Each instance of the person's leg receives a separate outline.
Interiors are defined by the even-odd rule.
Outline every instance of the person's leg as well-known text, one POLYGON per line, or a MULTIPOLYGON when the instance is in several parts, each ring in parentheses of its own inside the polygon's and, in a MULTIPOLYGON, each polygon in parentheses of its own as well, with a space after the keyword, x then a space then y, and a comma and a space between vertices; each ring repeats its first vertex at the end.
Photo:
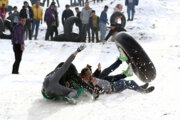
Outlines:
POLYGON ((92 42, 94 42, 94 30, 92 29, 91 28, 92 32, 92 42))
POLYGON ((38 32, 39 28, 40 20, 36 20, 36 31, 35 36, 35 40, 37 40, 38 32))
POLYGON ((100 73, 100 78, 102 78, 106 76, 107 76, 121 65, 119 64, 122 64, 122 61, 118 59, 114 62, 114 63, 107 68, 103 70, 101 74, 100 73))
POLYGON ((104 40, 105 39, 106 31, 106 23, 103 23, 103 34, 102 39, 104 40))
POLYGON ((58 36, 58 27, 55 27, 55 36, 58 36))
POLYGON ((86 28, 85 24, 82 24, 81 34, 80 34, 82 42, 86 42, 86 28))
POLYGON ((46 0, 43 0, 43 7, 45 4, 46 0))
POLYGON ((47 0, 47 7, 49 7, 49 0, 47 0))
POLYGON ((121 73, 121 74, 109 76, 102 77, 102 79, 106 80, 110 82, 114 82, 125 78, 127 77, 125 74, 121 73))
POLYGON ((20 45, 18 44, 14 45, 13 44, 13 48, 15 56, 15 61, 13 65, 13 68, 12 73, 14 74, 18 74, 20 62, 21 62, 22 55, 22 51, 20 45))
POLYGON ((121 92, 126 89, 129 89, 134 90, 139 92, 143 92, 142 93, 146 91, 138 85, 137 84, 137 83, 132 80, 127 81, 125 80, 118 80, 120 81, 112 82, 112 91, 115 92, 121 92))
POLYGON ((88 23, 87 26, 88 37, 89 43, 91 41, 91 37, 90 30, 90 25, 88 23))
POLYGON ((128 20, 130 20, 130 5, 128 3, 127 8, 128 20))
POLYGON ((37 20, 33 19, 32 28, 32 32, 31 30, 32 35, 31 35, 33 38, 34 30, 34 29, 36 25, 36 21, 37 20))
POLYGON ((94 31, 96 32, 96 42, 99 42, 98 30, 94 31))
POLYGON ((135 5, 132 5, 132 16, 131 20, 135 19, 134 18, 135 10, 135 5))
POLYGON ((58 5, 58 7, 60 7, 59 0, 56 0, 58 5))
POLYGON ((31 25, 31 20, 27 20, 28 24, 28 28, 29 36, 29 40, 32 40, 31 31, 32 23, 31 25))
POLYGON ((100 25, 100 30, 101 36, 101 40, 102 42, 105 38, 106 32, 106 24, 101 22, 100 25))
POLYGON ((51 22, 47 22, 47 29, 46 33, 45 40, 49 40, 49 37, 52 29, 51 28, 51 22))

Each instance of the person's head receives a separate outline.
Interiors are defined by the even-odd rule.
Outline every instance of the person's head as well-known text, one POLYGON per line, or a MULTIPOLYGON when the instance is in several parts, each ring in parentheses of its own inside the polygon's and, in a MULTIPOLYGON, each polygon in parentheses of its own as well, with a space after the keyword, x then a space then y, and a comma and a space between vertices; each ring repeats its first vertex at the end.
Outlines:
POLYGON ((12 16, 12 12, 11 11, 7 14, 10 16, 12 16))
POLYGON ((24 6, 26 9, 29 5, 27 1, 24 1, 24 6))
POLYGON ((115 23, 111 23, 111 28, 113 31, 116 27, 116 24, 115 23))
POLYGON ((70 9, 70 5, 67 4, 65 7, 67 11, 68 10, 70 9))
POLYGON ((87 0, 85 3, 85 8, 89 8, 89 2, 87 0))
POLYGON ((83 68, 81 71, 81 75, 82 79, 88 82, 90 81, 92 77, 92 73, 89 68, 85 67, 87 68, 83 68))
POLYGON ((36 4, 35 2, 36 7, 39 7, 40 5, 40 0, 36 0, 36 4))
POLYGON ((105 5, 104 10, 107 11, 108 11, 108 7, 109 6, 105 5))
POLYGON ((17 6, 13 6, 15 7, 13 8, 15 13, 17 10, 17 6))
POLYGON ((92 10, 91 15, 94 16, 95 14, 95 10, 92 10))
POLYGON ((6 5, 4 4, 2 4, 2 8, 5 9, 6 7, 6 5))
POLYGON ((19 20, 19 24, 22 24, 20 25, 24 26, 26 22, 26 18, 20 18, 19 20))
POLYGON ((54 9, 55 6, 55 2, 51 2, 50 8, 53 9, 54 9))
POLYGON ((54 9, 56 12, 57 10, 57 6, 55 4, 54 9))
POLYGON ((121 12, 123 8, 122 4, 117 4, 116 7, 117 8, 121 10, 121 12))
POLYGON ((80 12, 79 11, 79 8, 77 6, 75 9, 76 13, 80 12))

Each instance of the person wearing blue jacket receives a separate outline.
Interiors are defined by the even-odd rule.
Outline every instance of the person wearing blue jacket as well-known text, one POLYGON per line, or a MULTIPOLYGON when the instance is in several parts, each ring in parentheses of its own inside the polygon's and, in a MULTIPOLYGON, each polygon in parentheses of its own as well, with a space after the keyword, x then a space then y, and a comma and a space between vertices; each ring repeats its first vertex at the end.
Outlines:
POLYGON ((105 37, 106 33, 106 23, 108 23, 107 15, 108 7, 109 6, 105 6, 103 11, 102 11, 99 19, 99 23, 100 31, 101 35, 100 40, 103 41, 105 37))
POLYGON ((125 0, 125 4, 127 7, 128 21, 131 21, 129 20, 133 21, 135 12, 135 6, 138 5, 139 0, 125 0), (131 15, 129 14, 132 13, 131 15), (131 17, 130 18, 130 16, 131 16, 131 17))

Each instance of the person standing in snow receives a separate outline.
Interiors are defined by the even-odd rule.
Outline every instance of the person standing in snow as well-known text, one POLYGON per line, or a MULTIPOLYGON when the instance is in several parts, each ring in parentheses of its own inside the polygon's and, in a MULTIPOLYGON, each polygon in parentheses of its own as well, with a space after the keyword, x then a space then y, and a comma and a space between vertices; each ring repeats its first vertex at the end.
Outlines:
POLYGON ((80 11, 78 7, 75 8, 76 13, 76 17, 80 18, 81 11, 80 11))
POLYGON ((86 47, 85 45, 82 45, 71 55, 70 56, 64 63, 61 67, 59 67, 49 74, 47 75, 43 83, 42 92, 43 96, 48 99, 54 99, 61 96, 64 96, 65 100, 66 100, 70 103, 75 104, 76 102, 73 98, 76 96, 77 92, 76 90, 69 88, 66 87, 60 84, 59 83, 61 79, 66 72, 69 68, 73 60, 75 59, 76 55, 86 47))
POLYGON ((14 27, 19 21, 19 12, 17 10, 17 6, 14 6, 14 11, 12 15, 12 23, 14 27))
POLYGON ((4 22, 6 15, 6 5, 4 4, 2 4, 2 7, 0 9, 0 16, 4 22))
POLYGON ((107 16, 108 6, 105 6, 103 11, 101 13, 99 21, 99 24, 101 36, 100 38, 101 42, 104 40, 106 33, 106 24, 110 24, 108 22, 107 16))
POLYGON ((64 12, 63 10, 62 19, 62 23, 64 27, 65 22, 69 17, 74 16, 74 14, 72 10, 70 9, 70 5, 66 5, 65 8, 64 12))
POLYGON ((52 28, 51 39, 53 39, 53 36, 55 32, 55 38, 58 34, 58 30, 59 22, 59 18, 57 8, 57 6, 54 7, 55 21, 57 21, 52 24, 52 28))
POLYGON ((27 1, 24 1, 24 5, 20 12, 20 18, 26 18, 25 31, 26 35, 25 39, 26 37, 26 40, 29 35, 29 40, 32 40, 32 36, 30 35, 32 35, 31 30, 32 25, 33 13, 32 9, 29 5, 27 1))
POLYGON ((99 42, 99 38, 98 34, 99 28, 99 17, 96 15, 94 10, 92 10, 92 15, 89 19, 89 24, 92 31, 92 42, 94 42, 94 33, 96 36, 96 42, 99 42))
POLYGON ((52 2, 49 8, 46 10, 44 19, 47 25, 47 29, 45 37, 45 40, 49 40, 49 36, 51 35, 53 27, 52 28, 53 23, 55 23, 56 22, 54 10, 55 6, 55 4, 56 3, 52 2))
POLYGON ((12 39, 13 49, 15 56, 15 61, 13 65, 12 74, 19 74, 19 66, 21 61, 23 50, 24 52, 24 27, 26 20, 25 18, 20 18, 19 22, 18 24, 14 26, 14 30, 12 31, 14 31, 12 35, 12 39))
POLYGON ((118 32, 126 31, 121 25, 121 24, 116 23, 112 23, 110 29, 109 33, 108 34, 105 38, 105 40, 103 40, 103 43, 107 42, 107 41, 112 35, 112 39, 111 39, 114 43, 115 41, 115 37, 118 32))
POLYGON ((35 40, 37 40, 38 33, 39 29, 39 27, 40 21, 42 25, 43 11, 43 9, 40 5, 40 0, 37 0, 35 4, 32 6, 33 16, 32 30, 31 34, 32 32, 32 36, 33 36, 35 25, 36 27, 35 36, 35 40))
POLYGON ((125 0, 125 4, 127 7, 128 21, 131 21, 129 20, 133 21, 135 12, 135 6, 138 5, 139 0, 125 0), (131 13, 131 14, 130 15, 130 13, 131 13))
POLYGON ((82 10, 80 16, 80 18, 82 22, 82 30, 81 34, 82 32, 82 37, 81 37, 83 42, 87 41, 86 40, 86 36, 88 32, 88 40, 90 43, 90 32, 89 19, 91 16, 92 10, 89 6, 89 2, 87 2, 89 1, 85 2, 85 6, 82 10))

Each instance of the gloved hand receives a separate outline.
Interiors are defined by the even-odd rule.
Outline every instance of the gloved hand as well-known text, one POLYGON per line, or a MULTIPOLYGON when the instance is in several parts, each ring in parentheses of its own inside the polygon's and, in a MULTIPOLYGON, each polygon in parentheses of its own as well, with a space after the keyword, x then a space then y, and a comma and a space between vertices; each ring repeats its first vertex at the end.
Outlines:
POLYGON ((79 47, 78 47, 77 51, 80 52, 81 51, 87 47, 85 44, 83 44, 79 47))

